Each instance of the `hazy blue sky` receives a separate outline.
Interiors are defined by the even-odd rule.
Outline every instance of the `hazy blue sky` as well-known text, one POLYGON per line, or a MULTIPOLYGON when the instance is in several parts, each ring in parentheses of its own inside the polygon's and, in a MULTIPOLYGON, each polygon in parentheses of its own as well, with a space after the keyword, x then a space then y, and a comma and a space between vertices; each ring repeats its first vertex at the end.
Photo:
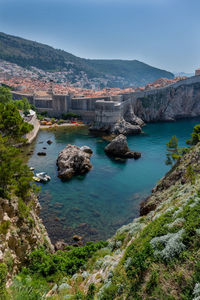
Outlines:
POLYGON ((0 0, 0 31, 48 44, 54 47, 62 49, 81 57, 90 58, 106 58, 137 59, 157 67, 173 71, 179 71, 192 72, 195 68, 200 67, 200 0, 0 0))

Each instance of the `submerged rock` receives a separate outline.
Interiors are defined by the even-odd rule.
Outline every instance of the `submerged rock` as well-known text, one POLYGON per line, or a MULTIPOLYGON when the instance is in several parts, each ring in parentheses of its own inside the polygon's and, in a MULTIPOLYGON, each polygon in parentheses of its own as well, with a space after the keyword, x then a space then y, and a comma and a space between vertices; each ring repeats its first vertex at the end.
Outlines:
POLYGON ((57 250, 55 251, 60 250, 64 251, 66 249, 67 243, 64 242, 64 240, 60 240, 56 242, 55 245, 55 250, 57 250))
POLYGON ((37 155, 40 156, 46 156, 46 152, 38 152, 37 155))
POLYGON ((92 164, 90 162, 90 158, 92 154, 92 150, 88 147, 84 146, 80 148, 77 146, 68 144, 61 152, 60 152, 57 160, 58 172, 58 177, 63 179, 64 180, 70 179, 71 178, 75 175, 81 175, 86 173, 92 168, 92 164))
POLYGON ((127 139, 124 135, 121 134, 115 138, 106 146, 104 150, 107 154, 115 157, 126 158, 134 158, 136 159, 140 157, 141 155, 141 153, 137 152, 133 152, 129 149, 127 139))

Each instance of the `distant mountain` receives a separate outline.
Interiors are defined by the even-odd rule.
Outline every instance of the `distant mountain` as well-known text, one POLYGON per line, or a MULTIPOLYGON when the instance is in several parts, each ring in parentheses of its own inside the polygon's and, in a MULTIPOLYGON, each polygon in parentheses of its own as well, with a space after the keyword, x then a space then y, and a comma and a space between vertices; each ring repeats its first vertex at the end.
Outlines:
POLYGON ((178 72, 174 72, 175 77, 176 76, 179 76, 184 77, 182 76, 191 77, 195 75, 196 74, 192 73, 178 72))
POLYGON ((22 67, 26 68, 35 67, 47 72, 65 72, 66 80, 72 83, 80 81, 84 87, 89 87, 93 85, 101 87, 113 87, 142 86, 161 77, 170 78, 174 78, 173 74, 164 70, 158 69, 136 60, 117 60, 85 59, 77 57, 65 51, 61 50, 39 43, 21 38, 5 34, 6 33, 0 33, 0 59, 8 61, 17 64, 22 67))

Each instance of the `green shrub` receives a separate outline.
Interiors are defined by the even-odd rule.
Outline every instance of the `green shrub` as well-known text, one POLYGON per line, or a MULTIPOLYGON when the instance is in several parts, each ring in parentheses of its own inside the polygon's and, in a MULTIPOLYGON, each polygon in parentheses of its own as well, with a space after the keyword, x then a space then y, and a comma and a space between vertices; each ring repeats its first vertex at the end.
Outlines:
POLYGON ((153 290, 157 287, 159 278, 159 272, 157 271, 153 271, 151 274, 150 278, 146 285, 146 291, 148 294, 152 294, 153 290))
POLYGON ((1 263, 0 266, 0 298, 1 300, 5 299, 6 295, 6 281, 8 270, 7 271, 7 266, 3 263, 1 263))
POLYGON ((29 208, 24 202, 21 198, 18 198, 18 210, 19 216, 21 219, 28 218, 30 210, 29 208))
POLYGON ((191 165, 189 165, 186 170, 186 175, 185 173, 186 179, 188 179, 191 183, 192 184, 194 185, 195 183, 195 173, 191 165))
POLYGON ((55 276, 59 274, 63 274, 71 276, 79 270, 97 250, 103 248, 107 245, 107 241, 106 243, 101 241, 96 243, 88 242, 85 246, 81 247, 74 247, 68 251, 57 251, 56 253, 52 254, 48 252, 43 248, 35 250, 30 254, 29 258, 29 262, 28 266, 31 273, 36 273, 42 276, 46 277, 51 276, 55 276))
POLYGON ((62 114, 62 118, 65 120, 67 120, 75 118, 79 118, 79 115, 75 113, 70 112, 68 113, 64 113, 62 114))
POLYGON ((8 220, 4 221, 2 221, 0 225, 0 234, 2 234, 6 235, 8 231, 10 225, 10 221, 8 220))
POLYGON ((20 273, 20 274, 15 277, 9 292, 10 292, 11 298, 13 300, 40 300, 45 299, 45 295, 49 289, 49 287, 47 283, 44 279, 32 276, 32 277, 20 273))
POLYGON ((91 283, 89 286, 86 298, 86 300, 93 300, 94 298, 96 288, 94 283, 91 283))
POLYGON ((195 127, 194 125, 193 132, 191 134, 191 139, 188 139, 186 142, 187 144, 192 145, 196 145, 200 140, 200 125, 196 125, 195 127))

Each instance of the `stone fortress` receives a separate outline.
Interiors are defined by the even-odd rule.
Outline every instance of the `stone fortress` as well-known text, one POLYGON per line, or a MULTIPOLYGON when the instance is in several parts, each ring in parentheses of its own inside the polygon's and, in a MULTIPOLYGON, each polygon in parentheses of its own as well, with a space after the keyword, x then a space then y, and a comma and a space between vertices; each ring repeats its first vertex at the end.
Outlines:
POLYGON ((171 121, 179 118, 199 116, 200 114, 200 75, 197 71, 195 76, 182 80, 162 88, 153 89, 148 91, 136 92, 114 96, 88 98, 84 97, 77 98, 70 94, 64 95, 54 94, 52 86, 45 96, 37 94, 24 94, 17 92, 12 92, 14 100, 22 97, 26 97, 32 105, 33 103, 39 112, 47 111, 50 116, 60 117, 64 113, 72 112, 80 116, 85 123, 94 124, 98 129, 107 128, 122 119, 135 125, 142 125, 137 121, 140 117, 144 122, 167 121, 171 121))

